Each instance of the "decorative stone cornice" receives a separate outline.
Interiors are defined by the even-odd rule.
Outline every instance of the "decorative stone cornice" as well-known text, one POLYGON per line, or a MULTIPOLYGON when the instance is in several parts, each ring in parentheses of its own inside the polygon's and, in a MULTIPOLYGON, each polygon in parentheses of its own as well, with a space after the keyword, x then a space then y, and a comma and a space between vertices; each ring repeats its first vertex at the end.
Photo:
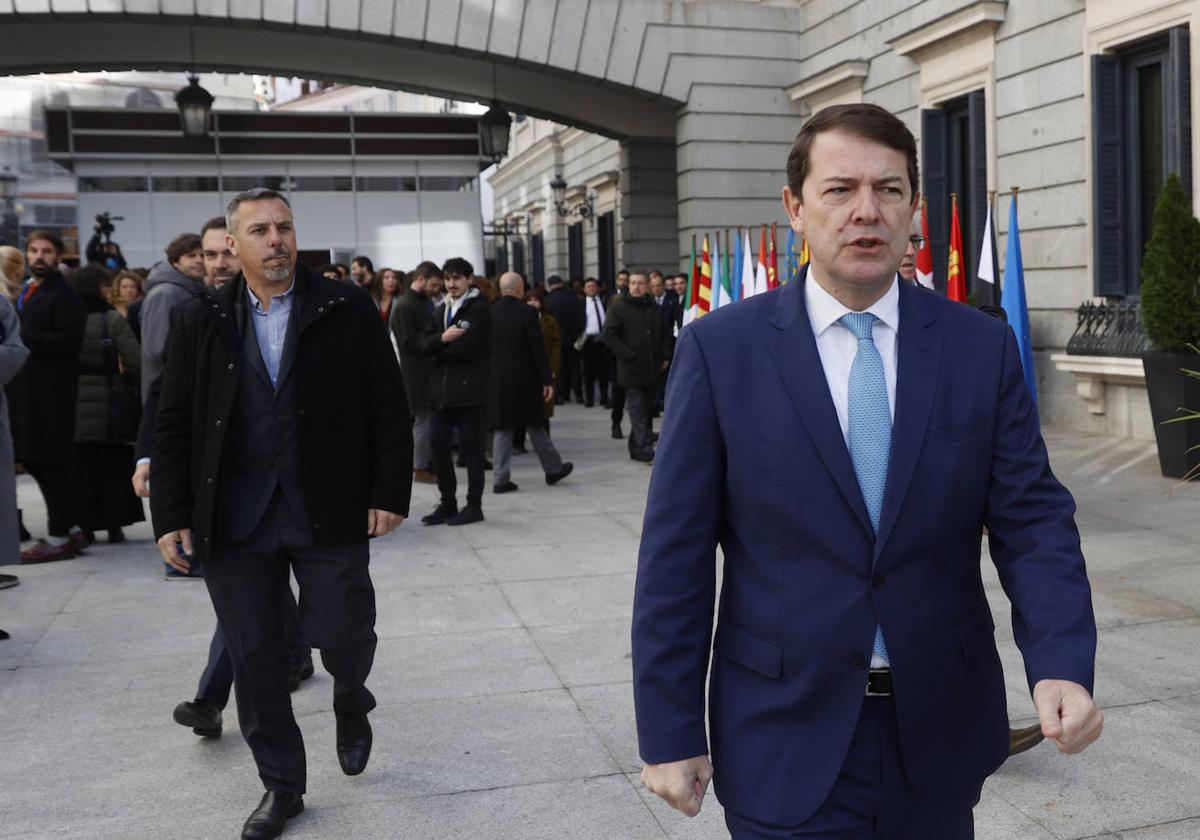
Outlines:
POLYGON ((869 62, 862 60, 848 60, 801 81, 786 89, 791 101, 798 101, 807 106, 841 96, 856 90, 861 91, 869 70, 869 62))
POLYGON ((1062 354, 1053 354, 1050 359, 1058 370, 1072 373, 1076 378, 1076 394, 1087 403, 1090 414, 1105 414, 1105 383, 1144 386, 1145 378, 1144 370, 1141 358, 1105 357, 1062 354))
POLYGON ((994 32, 1005 19, 1007 4, 1004 0, 978 0, 969 6, 904 33, 886 42, 896 54, 919 61, 943 47, 952 39, 967 35, 975 35, 994 32))

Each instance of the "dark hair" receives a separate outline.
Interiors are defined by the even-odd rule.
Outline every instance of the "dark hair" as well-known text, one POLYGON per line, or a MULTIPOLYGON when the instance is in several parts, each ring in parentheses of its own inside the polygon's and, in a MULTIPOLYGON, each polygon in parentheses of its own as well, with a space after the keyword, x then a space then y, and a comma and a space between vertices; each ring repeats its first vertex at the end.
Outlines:
POLYGON ((555 273, 546 278, 546 283, 547 287, 559 286, 563 284, 563 278, 555 273))
POLYGON ((102 311, 111 308, 107 293, 112 282, 108 271, 98 264, 92 262, 77 269, 70 276, 69 284, 83 301, 89 312, 102 311))
POLYGON ((265 187, 257 187, 237 193, 227 206, 225 215, 227 230, 236 230, 233 219, 240 205, 246 202, 269 200, 280 200, 290 208, 290 202, 281 192, 265 187))
POLYGON ((919 178, 916 141, 904 122, 885 109, 876 105, 862 103, 830 106, 821 110, 809 119, 798 134, 787 159, 787 181, 792 193, 799 199, 803 182, 809 171, 809 156, 812 143, 818 134, 828 131, 841 131, 904 153, 907 159, 907 171, 913 198, 917 193, 919 178))
POLYGON ((463 258, 459 257, 454 257, 445 261, 442 267, 442 271, 443 275, 457 274, 464 277, 471 278, 474 274, 473 267, 470 262, 463 258))
POLYGON ((30 232, 26 238, 26 248, 30 244, 36 241, 43 241, 48 242, 53 245, 57 253, 61 256, 64 251, 64 245, 62 239, 55 233, 51 231, 41 229, 37 229, 30 232))
POLYGON ((426 279, 434 278, 441 280, 443 275, 442 270, 432 261, 427 260, 420 262, 409 276, 410 281, 417 278, 426 279))
POLYGON ((317 274, 324 275, 331 272, 340 276, 336 265, 332 263, 328 263, 321 265, 317 270, 317 274))
POLYGON ((588 282, 599 284, 599 282, 596 277, 590 276, 585 278, 583 282, 585 286, 588 282))
POLYGON ((621 268, 617 273, 618 276, 622 274, 624 274, 628 275, 632 273, 628 268, 621 268))
POLYGON ((168 244, 165 250, 169 263, 174 264, 178 262, 181 257, 188 253, 201 249, 201 237, 194 233, 181 233, 168 244))
POLYGON ((210 219, 205 223, 200 232, 202 238, 209 230, 228 230, 226 220, 224 216, 217 216, 210 219))
POLYGON ((372 261, 367 256, 359 255, 353 258, 351 262, 353 263, 357 263, 368 271, 374 273, 374 269, 372 261))
POLYGON ((343 263, 334 263, 333 265, 338 272, 344 276, 349 274, 349 266, 343 263))
POLYGON ((402 294, 404 291, 406 280, 404 272, 399 270, 388 267, 383 267, 378 272, 373 274, 371 279, 366 287, 371 297, 378 301, 382 301, 384 293, 384 277, 386 273, 391 272, 396 276, 397 286, 395 291, 392 296, 396 297, 402 294))
POLYGON ((538 302, 540 310, 544 310, 544 308, 546 293, 541 287, 533 287, 526 292, 525 299, 526 301, 535 300, 538 302))

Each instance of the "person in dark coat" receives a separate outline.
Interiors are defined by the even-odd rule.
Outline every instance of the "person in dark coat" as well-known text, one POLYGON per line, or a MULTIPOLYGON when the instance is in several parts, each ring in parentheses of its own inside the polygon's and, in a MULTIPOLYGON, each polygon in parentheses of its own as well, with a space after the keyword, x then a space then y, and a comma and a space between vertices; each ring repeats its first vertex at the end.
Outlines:
POLYGON ((543 402, 553 398, 554 388, 537 312, 524 304, 524 281, 518 273, 509 272, 499 277, 500 296, 491 309, 492 329, 491 346, 492 368, 489 385, 488 427, 494 431, 494 493, 505 493, 519 489, 510 476, 514 428, 524 426, 542 467, 547 484, 554 485, 572 472, 573 464, 562 460, 544 427, 543 402))
POLYGON ((631 459, 650 463, 654 458, 654 449, 651 422, 661 379, 671 352, 669 336, 659 309, 647 290, 647 275, 642 272, 633 272, 630 277, 627 290, 610 305, 605 326, 605 337, 617 360, 617 381, 624 388, 631 427, 628 444, 631 459))
POLYGON ((16 461, 35 479, 44 498, 48 517, 48 537, 22 553, 22 563, 44 562, 71 558, 86 545, 75 511, 74 428, 79 356, 87 314, 83 304, 56 268, 62 255, 62 242, 54 232, 33 231, 27 239, 26 261, 32 276, 22 285, 15 302, 21 321, 21 336, 31 355, 7 388, 16 461))
POLYGON ((578 403, 584 403, 579 353, 574 349, 574 344, 584 330, 584 313, 582 302, 574 292, 566 288, 561 277, 552 274, 547 280, 548 293, 545 300, 545 308, 558 322, 562 345, 562 364, 558 377, 557 403, 564 404, 574 392, 578 403))
POLYGON ((124 317, 108 303, 103 292, 109 281, 106 271, 97 265, 91 264, 76 271, 69 282, 88 312, 83 343, 79 357, 79 381, 75 420, 75 449, 77 508, 80 527, 90 534, 104 528, 110 543, 124 542, 123 526, 145 520, 143 505, 129 482, 129 466, 134 460, 134 441, 139 413, 140 347, 124 317), (121 421, 109 411, 114 401, 124 401, 131 411, 124 421, 131 425, 124 430, 115 426, 121 421))
POLYGON ((162 377, 152 445, 154 528, 162 558, 184 574, 200 563, 233 663, 240 724, 267 792, 243 828, 243 840, 274 839, 302 808, 306 779, 304 743, 290 706, 283 604, 290 571, 299 582, 301 635, 319 650, 332 678, 338 760, 344 774, 355 775, 365 770, 373 741, 368 716, 376 701, 365 685, 375 654, 375 596, 369 573, 368 538, 386 535, 407 516, 411 490, 411 427, 399 367, 376 308, 363 290, 325 279, 297 260, 298 250, 290 205, 279 192, 261 188, 237 194, 227 208, 230 241, 242 263, 242 273, 214 293, 204 288, 175 313, 162 377))
MULTIPOLYGON (((561 355, 562 349, 561 336, 556 319, 544 309, 545 291, 540 288, 536 288, 527 293, 526 302, 539 313, 539 321, 545 349, 552 374, 556 377, 561 367, 561 355)), ((545 426, 549 434, 549 421, 554 415, 555 404, 554 394, 544 401, 545 426)))
POLYGON ((409 276, 408 287, 392 306, 389 325, 399 350, 400 364, 410 408, 413 415, 414 464, 413 479, 423 483, 436 482, 430 438, 431 413, 428 397, 430 381, 435 371, 433 360, 418 350, 419 339, 432 325, 434 307, 426 292, 430 279, 435 278, 440 284, 442 273, 436 264, 430 261, 422 261, 409 276))
POLYGON ((421 520, 426 525, 446 524, 463 525, 483 520, 482 497, 484 482, 484 431, 490 363, 491 322, 490 307, 479 288, 470 284, 474 269, 466 259, 453 258, 443 263, 442 272, 447 294, 418 343, 420 353, 435 360, 436 370, 430 382, 429 404, 433 412, 431 419, 431 445, 440 498, 437 508, 421 520), (457 431, 459 449, 468 473, 466 505, 459 511, 456 497, 457 481, 450 449, 452 431, 457 431))

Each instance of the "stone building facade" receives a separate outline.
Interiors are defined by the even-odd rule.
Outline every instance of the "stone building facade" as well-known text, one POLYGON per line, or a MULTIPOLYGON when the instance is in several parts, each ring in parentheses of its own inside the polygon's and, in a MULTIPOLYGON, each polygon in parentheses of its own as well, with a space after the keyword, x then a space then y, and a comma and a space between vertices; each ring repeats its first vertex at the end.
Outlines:
MULTIPOLYGON (((1137 296, 1139 262, 1154 198, 1167 173, 1180 170, 1189 186, 1194 150, 1189 35, 1200 22, 1200 0, 858 0, 787 0, 770 4, 795 9, 799 41, 796 79, 776 90, 715 88, 705 108, 727 111, 747 127, 697 149, 682 136, 676 140, 674 167, 663 165, 682 195, 699 179, 708 181, 711 200, 702 214, 680 210, 678 266, 686 267, 693 232, 785 220, 777 201, 788 146, 806 116, 829 104, 864 101, 882 105, 902 117, 918 138, 937 266, 943 276, 950 192, 959 198, 968 266, 974 276, 989 195, 993 193, 1001 270, 1013 191, 1017 187, 1025 281, 1030 308, 1043 421, 1061 426, 1145 439, 1153 438, 1139 359, 1068 356, 1063 352, 1077 325, 1077 309, 1084 300, 1105 298, 1110 302, 1137 296)), ((527 238, 541 234, 544 265, 533 267, 529 253, 521 254, 530 273, 573 275, 569 225, 581 225, 582 246, 574 268, 592 276, 626 262, 628 227, 621 224, 620 141, 532 118, 514 125, 512 152, 492 178, 496 222, 513 221, 527 238), (568 184, 560 216, 549 184, 558 175, 568 184), (600 218, 615 213, 615 242, 607 243, 600 218), (590 202, 596 212, 581 220, 577 208, 590 202)))

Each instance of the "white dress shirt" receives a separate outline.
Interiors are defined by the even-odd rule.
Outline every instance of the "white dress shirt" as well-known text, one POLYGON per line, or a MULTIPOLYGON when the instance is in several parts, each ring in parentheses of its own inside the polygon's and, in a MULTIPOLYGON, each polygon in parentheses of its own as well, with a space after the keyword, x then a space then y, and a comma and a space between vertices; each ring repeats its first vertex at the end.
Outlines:
POLYGON ((603 303, 598 296, 593 296, 589 297, 585 297, 585 310, 586 318, 585 335, 599 336, 603 333, 603 329, 605 317, 605 311, 603 303))
MULTIPOLYGON (((853 332, 836 322, 844 315, 853 311, 824 290, 814 278, 811 267, 805 285, 805 303, 825 376, 833 401, 843 436, 848 448, 848 389, 850 370, 858 349, 858 341, 853 332)), ((899 287, 895 280, 885 295, 864 311, 876 316, 872 336, 882 360, 891 415, 894 423, 896 396, 897 364, 897 343, 899 316, 899 287)), ((888 663, 872 652, 870 668, 887 668, 888 663)))
MULTIPOLYGON (((848 447, 848 384, 851 365, 857 353, 858 342, 851 330, 836 322, 844 315, 853 311, 840 302, 819 285, 813 276, 811 269, 805 284, 805 304, 821 362, 843 435, 848 447)), ((891 414, 894 422, 896 398, 897 364, 897 342, 899 319, 899 287, 894 280, 886 294, 865 311, 877 316, 873 328, 873 339, 882 360, 891 414)))

